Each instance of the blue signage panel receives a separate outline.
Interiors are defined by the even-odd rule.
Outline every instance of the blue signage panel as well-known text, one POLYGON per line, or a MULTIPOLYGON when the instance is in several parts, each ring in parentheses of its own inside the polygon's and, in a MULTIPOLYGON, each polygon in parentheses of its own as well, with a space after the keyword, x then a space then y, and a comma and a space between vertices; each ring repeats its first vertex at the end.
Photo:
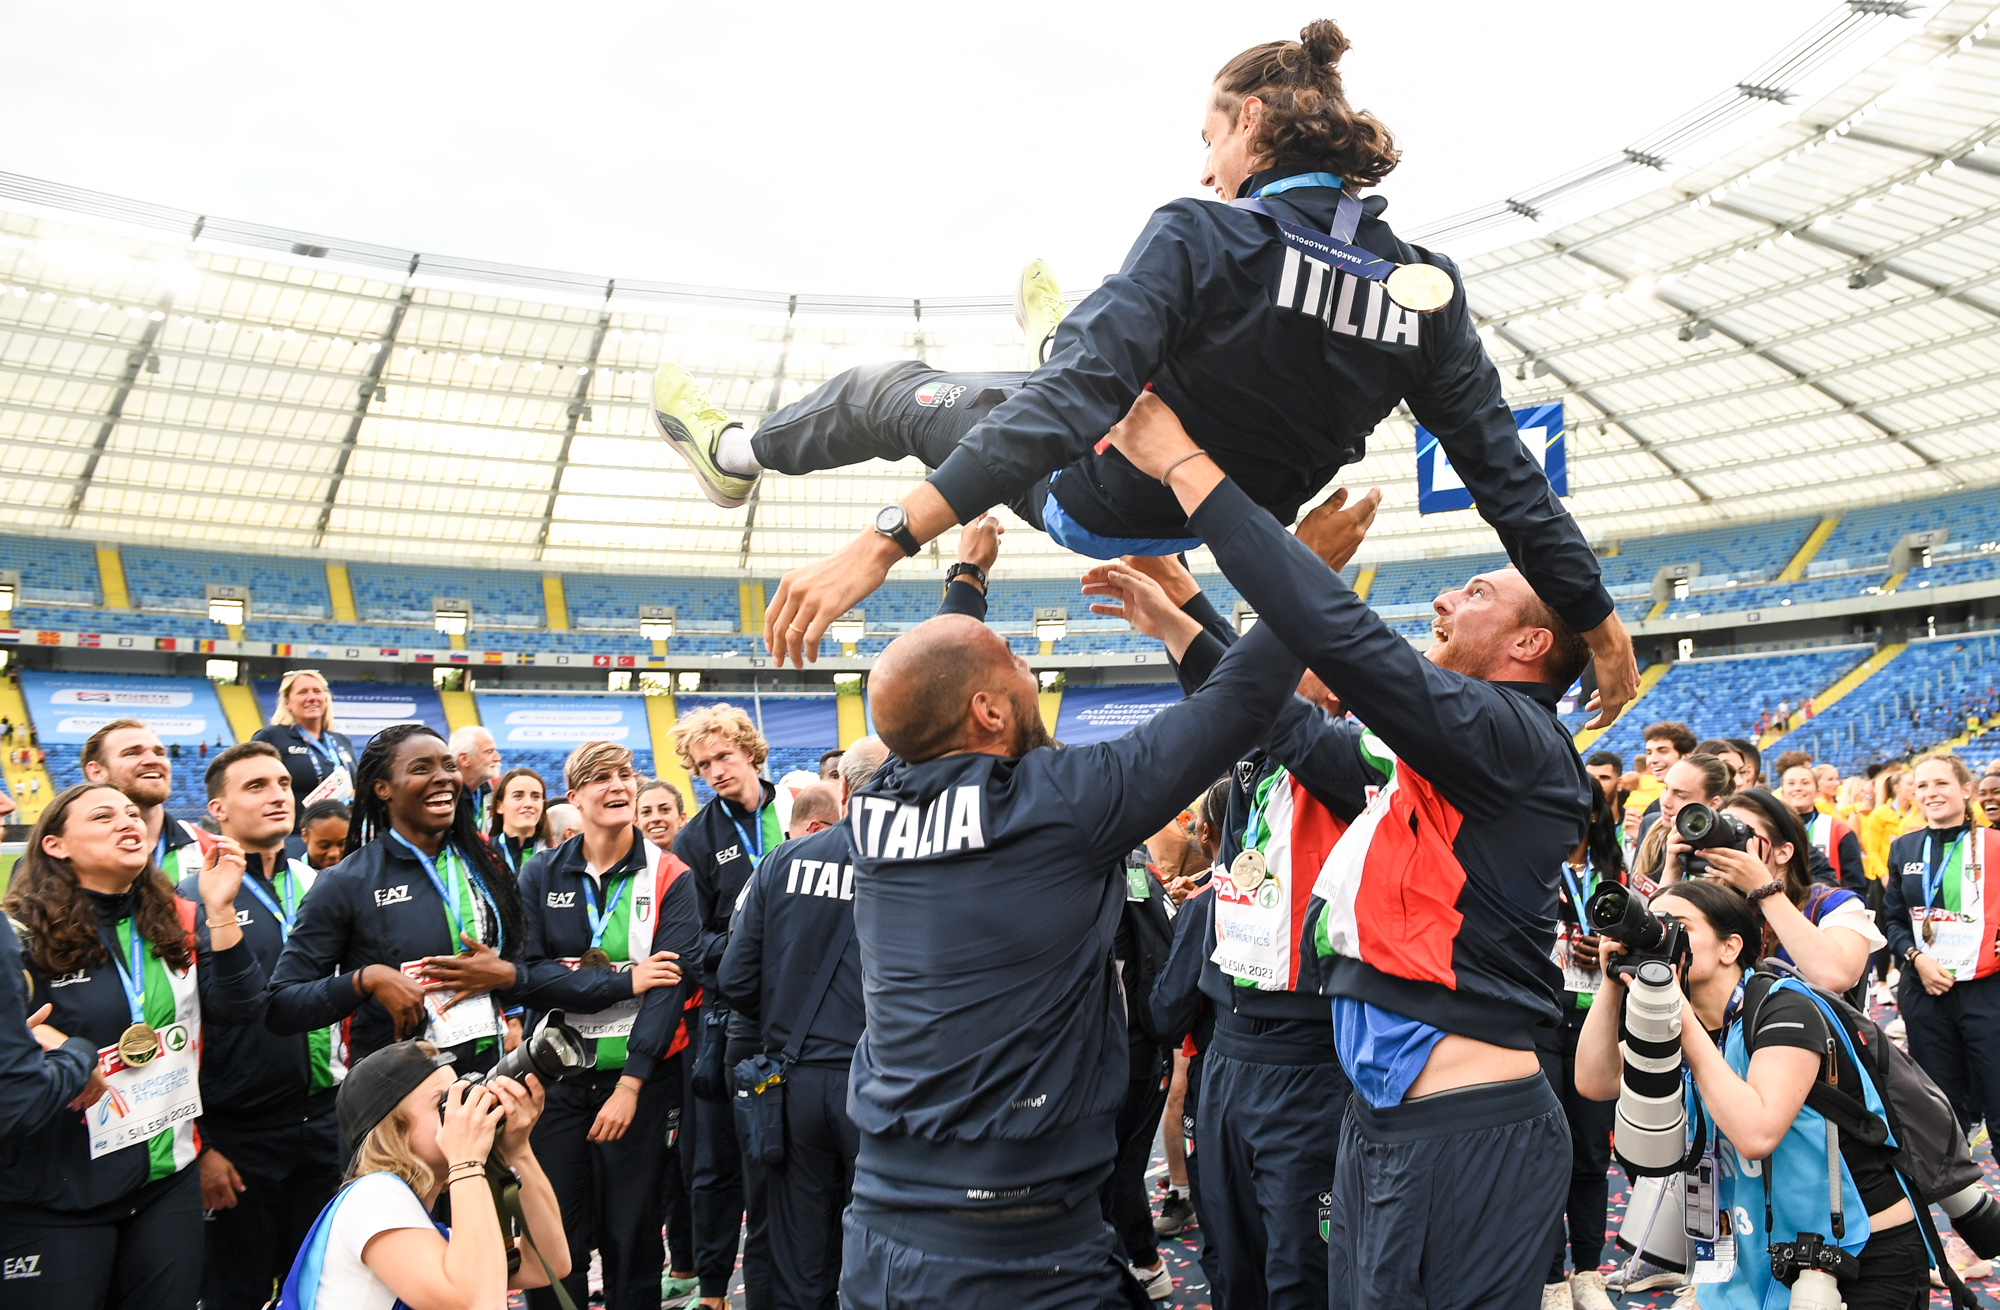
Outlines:
MULTIPOLYGON (((1474 501, 1435 435, 1418 425, 1415 430, 1419 514, 1426 514, 1471 508, 1474 501)), ((1512 411, 1522 444, 1543 469, 1558 496, 1569 495, 1563 405, 1557 402, 1512 411)))

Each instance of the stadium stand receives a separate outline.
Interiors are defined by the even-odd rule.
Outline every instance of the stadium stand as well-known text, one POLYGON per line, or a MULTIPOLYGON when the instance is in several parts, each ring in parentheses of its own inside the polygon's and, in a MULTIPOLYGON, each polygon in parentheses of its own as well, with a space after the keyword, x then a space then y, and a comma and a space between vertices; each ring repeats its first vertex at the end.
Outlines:
POLYGON ((356 563, 348 568, 358 616, 362 619, 430 623, 433 617, 432 600, 444 596, 469 599, 475 624, 486 627, 543 628, 546 617, 539 574, 511 571, 405 567, 356 563))
POLYGON ((65 604, 98 605, 103 601, 94 549, 87 543, 0 535, 0 568, 20 573, 23 601, 65 604))
POLYGON ((1870 648, 1842 647, 1828 650, 1699 659, 1678 662, 1590 749, 1614 751, 1627 760, 1642 749, 1644 727, 1666 719, 1700 724, 1703 736, 1753 736, 1759 716, 1784 701, 1793 706, 1816 694, 1867 657, 1870 648))
POLYGON ((699 624, 706 631, 734 631, 739 623, 738 585, 734 579, 679 579, 653 576, 637 577, 602 574, 565 574, 563 582, 572 628, 637 632, 639 607, 653 605, 675 607, 677 629, 699 624))
POLYGON ((1898 758, 1966 733, 1969 719, 1988 724, 2000 709, 2000 636, 1986 634, 1915 640, 1881 670, 1825 710, 1793 728, 1774 748, 1781 750, 1796 747, 1839 766, 1844 773, 1855 772, 1880 759, 1898 758))
POLYGON ((137 608, 186 611, 206 615, 206 584, 242 586, 251 590, 251 614, 324 619, 332 611, 323 563, 313 560, 132 546, 120 551, 130 597, 137 608))

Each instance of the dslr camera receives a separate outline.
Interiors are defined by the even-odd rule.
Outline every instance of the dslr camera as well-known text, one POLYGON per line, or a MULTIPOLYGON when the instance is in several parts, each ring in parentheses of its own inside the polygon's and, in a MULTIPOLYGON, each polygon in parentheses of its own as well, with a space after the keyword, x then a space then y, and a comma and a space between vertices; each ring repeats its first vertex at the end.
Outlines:
POLYGON ((1663 1177, 1680 1171, 1684 1162, 1686 1125, 1680 1043, 1682 1000, 1680 980, 1691 955, 1684 930, 1678 921, 1651 913, 1642 899, 1620 884, 1604 883, 1588 899, 1585 910, 1594 932, 1623 943, 1627 950, 1609 963, 1606 970, 1627 982, 1620 1088, 1615 1114, 1614 1153, 1627 1172, 1636 1177, 1663 1177))
POLYGON ((477 1085, 504 1077, 520 1081, 528 1074, 535 1074, 547 1085, 595 1067, 595 1047, 567 1022, 563 1010, 555 1009, 547 1012, 531 1034, 512 1051, 507 1053, 486 1073, 469 1075, 461 1081, 477 1085))
POLYGON ((1838 1285, 1859 1279, 1860 1269, 1858 1258, 1817 1233, 1808 1232, 1799 1234, 1790 1242, 1772 1242, 1769 1248, 1773 1278, 1792 1288, 1789 1304, 1790 1310, 1840 1310, 1843 1304, 1838 1285))
POLYGON ((1701 877, 1709 873, 1709 862, 1698 852, 1711 849, 1747 850, 1752 831, 1739 817, 1698 802, 1691 802, 1682 806, 1675 819, 1675 834, 1696 852, 1683 860, 1683 875, 1689 877, 1701 877))

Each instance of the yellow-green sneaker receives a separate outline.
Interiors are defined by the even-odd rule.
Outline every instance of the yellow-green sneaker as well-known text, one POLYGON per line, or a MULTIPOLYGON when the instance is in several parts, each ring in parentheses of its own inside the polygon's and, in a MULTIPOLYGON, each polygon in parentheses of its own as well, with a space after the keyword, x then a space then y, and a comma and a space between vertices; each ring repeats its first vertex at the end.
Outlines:
POLYGON ((654 375, 653 416, 661 435, 692 469, 706 497, 722 508, 738 508, 746 502, 757 478, 740 476, 724 471, 716 461, 716 447, 721 434, 729 428, 742 426, 709 399, 705 391, 678 365, 664 362, 654 375))
POLYGON ((1014 308, 1016 320, 1026 334, 1031 368, 1038 368, 1047 361, 1053 334, 1067 312, 1068 306, 1055 276, 1045 261, 1036 258, 1023 270, 1015 291, 1014 308))

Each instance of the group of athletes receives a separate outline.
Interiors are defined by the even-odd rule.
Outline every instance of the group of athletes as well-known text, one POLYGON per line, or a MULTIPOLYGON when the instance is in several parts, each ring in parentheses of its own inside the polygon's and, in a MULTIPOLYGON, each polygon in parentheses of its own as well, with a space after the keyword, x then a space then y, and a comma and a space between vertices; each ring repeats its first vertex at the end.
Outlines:
MULTIPOLYGON (((1619 953, 1581 911, 1600 884, 1628 878, 1609 807, 1556 715, 1559 700, 1593 665, 1599 726, 1637 692, 1635 661, 1590 547, 1522 443, 1451 262, 1398 240, 1369 192, 1397 163, 1391 135, 1343 93, 1340 29, 1325 21, 1230 59, 1204 95, 1205 199, 1158 209, 1118 273, 1068 313, 1046 269, 1031 265, 1018 300, 1037 366, 1020 374, 945 374, 916 363, 851 370, 747 432, 672 364, 655 379, 657 426, 717 504, 742 505, 761 476, 916 456, 932 474, 827 560, 787 575, 767 610, 765 640, 777 660, 810 661, 826 628, 931 538, 964 524, 938 614, 890 643, 868 679, 872 730, 796 794, 764 778, 765 745, 741 713, 706 709, 674 727, 681 763, 714 794, 695 813, 609 741, 579 746, 557 780, 501 769, 491 738, 399 724, 352 750, 316 673, 287 677, 278 724, 206 761, 208 825, 167 815, 168 755, 141 721, 109 723, 84 749, 85 778, 45 810, 5 895, 0 1024, 0 1290, 18 1307, 497 1307, 517 1287, 534 1307, 653 1307, 672 1294, 720 1307, 740 1262, 750 1307, 1137 1306, 1171 1295, 1143 1179, 1167 1097, 1218 1307, 1529 1307, 1541 1300, 1599 1310, 1610 1102, 1621 1093, 1619 953), (1048 737, 1032 671, 984 621, 1000 504, 1091 560, 1082 590, 1167 646, 1187 697, 1116 740, 1066 749, 1048 737), (1337 494, 1286 531, 1399 404, 1436 436, 1514 563, 1439 595, 1425 653, 1386 626, 1340 578, 1380 500, 1337 494), (1239 639, 1176 557, 1200 545, 1261 618, 1239 639)), ((1738 787, 1712 799, 1754 831, 1742 859, 1682 878, 1685 841, 1665 839, 1651 906, 1683 934, 1681 1047, 1725 1216, 1776 1177, 1779 1218, 1803 1232, 1842 1184, 1860 1199, 1833 1240, 1859 1259, 1848 1306, 1922 1306, 1931 1264, 1883 1144, 1809 1142, 1814 1088, 1842 1075, 1821 1010, 1795 996, 1740 1014, 1746 971, 1773 948, 1827 989, 1848 944, 1800 911, 1807 836, 1769 792, 1738 787)), ((1936 856, 1910 855, 1890 936, 1938 1007, 1994 970, 1996 925, 1982 910, 1992 834, 1941 823, 1936 856)), ((1738 1259, 1697 1276, 1702 1305, 1773 1305, 1770 1219, 1740 1228, 1738 1259)))

